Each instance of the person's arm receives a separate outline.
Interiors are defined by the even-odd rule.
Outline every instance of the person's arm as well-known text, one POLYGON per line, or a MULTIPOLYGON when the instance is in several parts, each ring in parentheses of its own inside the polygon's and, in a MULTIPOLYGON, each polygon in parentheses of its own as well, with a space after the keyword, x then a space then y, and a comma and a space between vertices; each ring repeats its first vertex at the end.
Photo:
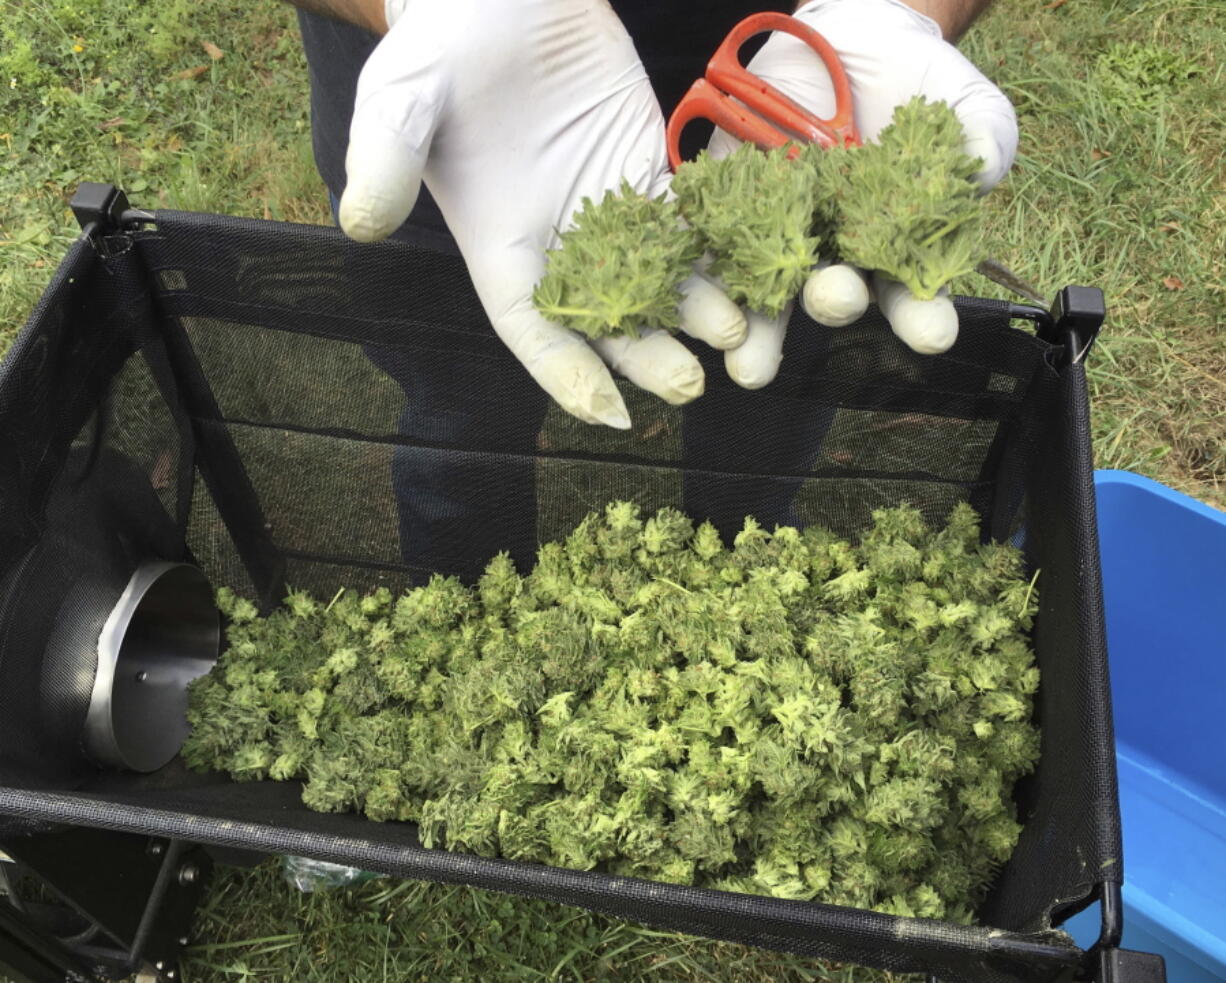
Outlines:
POLYGON ((384 0, 287 0, 293 5, 312 13, 347 22, 363 28, 381 36, 387 33, 388 27, 386 17, 384 0))
POLYGON ((966 32, 974 21, 989 5, 992 0, 901 0, 909 6, 934 20, 940 27, 945 40, 954 43, 966 32))

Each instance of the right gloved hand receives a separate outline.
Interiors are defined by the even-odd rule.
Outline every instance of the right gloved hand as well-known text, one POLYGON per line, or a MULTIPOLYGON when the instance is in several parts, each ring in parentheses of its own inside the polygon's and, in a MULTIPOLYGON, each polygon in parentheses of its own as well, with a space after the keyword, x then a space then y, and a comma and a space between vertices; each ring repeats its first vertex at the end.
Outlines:
MULTIPOLYGON (((984 194, 1004 177, 1012 163, 1018 140, 1016 116, 1006 96, 951 44, 942 39, 940 26, 902 0, 807 0, 793 16, 822 34, 840 56, 851 85, 857 127, 864 140, 872 140, 889 122, 896 106, 917 95, 949 103, 964 126, 966 153, 984 161, 977 180, 984 194)), ((896 335, 911 348, 922 353, 945 352, 955 341, 958 330, 957 315, 947 289, 927 302, 914 297, 904 285, 881 274, 841 264, 821 264, 805 285, 800 298, 808 314, 823 325, 841 327, 862 316, 873 296, 896 335)), ((790 35, 776 31, 747 65, 749 70, 818 115, 827 119, 836 110, 833 84, 823 63, 808 46, 790 35)), ((726 355, 729 374, 743 385, 764 385, 775 377, 781 360, 786 318, 774 319, 751 313, 748 341, 726 355)), ((718 129, 709 148, 717 157, 729 153, 738 142, 718 129)))
MULTIPOLYGON (((658 196, 670 181, 661 110, 631 40, 606 0, 385 0, 389 30, 367 62, 360 76, 346 162, 347 184, 338 209, 341 228, 355 240, 383 239, 405 221, 425 180, 465 258, 472 281, 495 331, 544 390, 569 412, 585 421, 627 429, 632 421, 606 365, 672 404, 686 403, 704 392, 704 375, 698 360, 679 342, 661 330, 591 342, 543 318, 532 305, 532 290, 544 272, 545 256, 586 196, 597 200, 625 177, 636 190, 658 196)), ((682 287, 681 330, 721 350, 736 347, 746 338, 745 315, 713 284, 697 274, 682 287)))

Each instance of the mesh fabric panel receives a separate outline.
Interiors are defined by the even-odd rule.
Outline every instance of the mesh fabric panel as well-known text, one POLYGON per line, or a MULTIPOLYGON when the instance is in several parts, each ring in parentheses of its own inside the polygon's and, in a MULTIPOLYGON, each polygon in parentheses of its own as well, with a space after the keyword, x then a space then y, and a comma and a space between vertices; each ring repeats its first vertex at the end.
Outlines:
POLYGON ((778 380, 760 392, 743 391, 726 380, 720 354, 694 347, 707 372, 707 394, 682 409, 623 385, 635 426, 626 434, 582 424, 554 408, 491 332, 458 257, 436 242, 355 244, 329 229, 159 212, 156 229, 113 240, 108 258, 77 244, 0 371, 0 440, 13 467, 0 482, 0 816, 80 823, 309 856, 385 871, 539 896, 699 934, 954 980, 1050 979, 1081 954, 1051 929, 1052 917, 1086 900, 1101 880, 1120 878, 1119 830, 1094 520, 1084 379, 1078 366, 1059 368, 1059 351, 1010 326, 1006 304, 962 299, 960 341, 944 356, 918 356, 897 341, 877 312, 834 332, 794 316, 778 380), (960 500, 976 506, 997 538, 1019 534, 1044 579, 1035 639, 1041 671, 1042 764, 1018 795, 1027 822, 1016 854, 999 875, 976 928, 423 850, 412 826, 310 812, 293 784, 242 784, 187 772, 178 761, 147 777, 99 771, 78 750, 91 639, 110 596, 141 557, 194 558, 217 586, 228 584, 267 606, 291 586, 329 597, 339 587, 404 589, 436 571, 472 578, 502 548, 525 567, 539 542, 562 534, 587 511, 619 498, 712 519, 726 536, 750 513, 765 523, 819 523, 853 537, 870 522, 872 508, 909 501, 936 523, 960 500))
MULTIPOLYGON (((1041 913, 1057 921, 1079 909, 1097 882, 1124 882, 1105 631, 1084 367, 1074 363, 1058 375, 1058 385, 1047 390, 1001 468, 1010 477, 1021 471, 1027 499, 1021 527, 1031 564, 1041 570, 1042 589, 1034 639, 1043 677, 1037 711, 1042 743, 1040 765, 1017 792, 1027 818, 1019 844, 981 913, 994 924, 1012 928, 1045 926, 1041 913)), ((993 518, 1004 535, 1003 515, 993 518)))

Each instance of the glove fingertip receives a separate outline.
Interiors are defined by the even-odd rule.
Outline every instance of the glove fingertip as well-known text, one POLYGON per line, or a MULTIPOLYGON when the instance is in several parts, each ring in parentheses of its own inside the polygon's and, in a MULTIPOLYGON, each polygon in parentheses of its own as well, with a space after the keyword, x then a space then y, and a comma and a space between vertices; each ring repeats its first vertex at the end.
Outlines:
POLYGON ((413 153, 398 145, 395 134, 387 132, 366 135, 361 139, 352 139, 346 159, 347 182, 338 207, 338 221, 345 234, 358 241, 376 241, 386 238, 407 219, 419 197, 426 154, 424 148, 413 153))
POLYGON ((622 430, 630 430, 632 427, 632 422, 627 410, 623 405, 619 411, 608 412, 596 421, 602 423, 612 428, 622 430))
POLYGON ((879 276, 877 280, 877 294, 880 306, 895 335, 914 351, 920 354, 940 354, 949 350, 957 339, 959 327, 957 312, 947 292, 943 292, 930 301, 917 298, 902 284, 879 276))
MULTIPOLYGON (((632 428, 632 421, 621 395, 609 378, 607 387, 601 386, 597 392, 584 387, 569 391, 563 386, 543 386, 566 412, 588 423, 605 425, 615 429, 628 430, 632 428)), ((538 377, 538 384, 543 381, 538 377)))
POLYGON ((768 367, 760 365, 743 366, 730 359, 726 359, 726 370, 730 378, 740 387, 749 390, 755 390, 763 388, 775 379, 778 366, 768 367))
POLYGON ((680 330, 720 351, 737 347, 745 341, 748 328, 746 317, 738 305, 734 303, 718 285, 696 272, 682 284, 682 300, 679 307, 680 330))
POLYGON ((982 161, 981 166, 975 177, 981 191, 985 194, 994 188, 1004 177, 1011 165, 1012 154, 1006 160, 1006 154, 993 134, 981 132, 968 136, 964 144, 964 149, 967 155, 982 161))
POLYGON ((725 352, 725 368, 730 378, 742 388, 753 390, 763 388, 777 377, 783 358, 782 347, 790 312, 790 305, 779 318, 772 318, 754 311, 748 313, 748 335, 745 342, 740 346, 725 352))
POLYGON ((982 192, 986 194, 1004 178, 1013 164, 1019 143, 1019 133, 1016 114, 1011 103, 996 87, 984 80, 974 93, 974 98, 967 99, 956 107, 964 132, 964 149, 968 156, 980 159, 982 163, 976 178, 982 192))
POLYGON ((657 330, 645 330, 637 338, 619 337, 604 338, 592 341, 591 346, 609 366, 640 388, 653 393, 671 405, 684 405, 701 396, 705 390, 705 376, 700 362, 687 348, 665 332, 657 330))
POLYGON ((896 334, 913 350, 920 354, 944 354, 956 343, 958 332, 957 318, 942 311, 931 313, 924 318, 892 325, 896 334))
POLYGON ((803 308, 812 319, 821 324, 832 327, 843 327, 853 323, 864 315, 871 300, 865 276, 853 267, 843 264, 833 264, 819 269, 809 276, 803 288, 801 298, 803 308))
MULTIPOLYGON (((565 412, 589 424, 600 424, 623 430, 631 428, 631 419, 621 394, 600 356, 587 342, 574 333, 541 317, 527 297, 506 303, 490 290, 485 256, 470 260, 469 267, 495 332, 536 382, 565 412)), ((518 256, 504 253, 498 268, 503 271, 514 270, 518 256)), ((518 282, 531 282, 530 275, 518 282)), ((513 282, 509 290, 518 290, 513 282)))
POLYGON ((389 201, 382 197, 370 192, 351 191, 354 184, 350 183, 342 195, 337 214, 338 222, 343 232, 352 239, 362 242, 375 242, 386 238, 401 225, 411 211, 419 191, 413 188, 411 196, 403 196, 409 200, 389 201))

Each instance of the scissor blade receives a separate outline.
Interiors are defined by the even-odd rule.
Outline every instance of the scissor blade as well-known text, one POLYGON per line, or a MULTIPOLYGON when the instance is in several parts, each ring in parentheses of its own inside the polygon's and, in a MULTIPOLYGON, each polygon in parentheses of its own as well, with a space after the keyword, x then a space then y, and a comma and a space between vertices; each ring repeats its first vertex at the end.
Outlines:
POLYGON ((1036 304, 1045 308, 1049 306, 1049 300, 1039 293, 1037 289, 1013 271, 997 260, 989 258, 982 261, 975 267, 976 271, 993 282, 1036 304))

